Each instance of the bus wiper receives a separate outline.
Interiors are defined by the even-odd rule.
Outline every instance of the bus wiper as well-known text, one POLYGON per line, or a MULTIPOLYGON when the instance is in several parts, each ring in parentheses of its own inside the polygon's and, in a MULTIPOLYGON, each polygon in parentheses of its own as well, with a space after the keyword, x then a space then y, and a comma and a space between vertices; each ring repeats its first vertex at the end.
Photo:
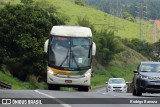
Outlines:
POLYGON ((92 46, 92 43, 89 48, 88 57, 89 58, 90 58, 90 54, 92 46))
POLYGON ((60 68, 62 66, 69 56, 69 52, 70 48, 68 48, 67 55, 60 65, 60 68))
POLYGON ((78 69, 79 67, 79 66, 75 58, 75 56, 73 52, 72 51, 72 56, 75 63, 77 67, 78 69))

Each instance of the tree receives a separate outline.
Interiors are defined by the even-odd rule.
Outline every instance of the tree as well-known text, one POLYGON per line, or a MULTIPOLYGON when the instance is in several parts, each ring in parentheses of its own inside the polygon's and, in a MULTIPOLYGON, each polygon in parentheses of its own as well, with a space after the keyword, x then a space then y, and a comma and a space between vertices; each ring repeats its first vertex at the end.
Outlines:
POLYGON ((128 12, 124 12, 123 14, 123 18, 130 21, 134 22, 134 19, 132 15, 128 12))
POLYGON ((55 13, 50 13, 47 11, 37 6, 29 5, 7 5, 7 6, 0 10, 0 40, 0 50, 2 54, 0 55, 1 64, 6 64, 12 74, 22 80, 26 80, 26 76, 34 74, 36 76, 40 76, 45 78, 43 74, 46 74, 46 59, 44 58, 43 47, 45 40, 49 37, 49 33, 53 25, 65 24, 64 20, 61 20, 60 15, 59 17, 55 11, 53 12, 55 13))
POLYGON ((139 39, 134 39, 130 40, 124 39, 122 40, 123 44, 124 44, 129 47, 135 50, 143 55, 148 58, 152 58, 151 52, 152 48, 152 44, 149 43, 145 41, 143 41, 139 39))
POLYGON ((152 45, 152 50, 150 51, 150 55, 152 58, 153 59, 156 61, 160 61, 160 41, 157 42, 152 45))
POLYGON ((114 58, 114 55, 122 51, 122 47, 119 46, 119 42, 117 40, 114 36, 114 32, 113 32, 109 30, 105 29, 97 32, 96 33, 94 36, 94 40, 96 43, 97 49, 96 58, 101 64, 106 65, 114 58))
POLYGON ((93 23, 92 25, 90 21, 86 16, 84 17, 77 17, 77 24, 84 27, 88 27, 91 28, 93 34, 97 32, 96 31, 93 25, 93 23))
POLYGON ((82 6, 85 6, 85 4, 83 0, 75 0, 75 4, 82 6))

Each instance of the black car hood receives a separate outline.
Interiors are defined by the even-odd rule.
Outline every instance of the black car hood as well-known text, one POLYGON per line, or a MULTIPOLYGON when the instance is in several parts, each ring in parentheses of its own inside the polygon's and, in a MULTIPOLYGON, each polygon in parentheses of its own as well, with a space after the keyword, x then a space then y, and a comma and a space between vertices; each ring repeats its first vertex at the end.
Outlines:
POLYGON ((141 75, 147 76, 160 77, 160 71, 159 73, 155 72, 140 72, 141 75))

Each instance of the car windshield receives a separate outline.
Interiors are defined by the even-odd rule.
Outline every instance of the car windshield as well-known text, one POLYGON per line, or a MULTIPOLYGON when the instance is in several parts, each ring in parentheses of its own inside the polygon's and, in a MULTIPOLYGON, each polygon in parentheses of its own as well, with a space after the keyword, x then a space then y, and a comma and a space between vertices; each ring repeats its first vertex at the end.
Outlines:
POLYGON ((49 59, 49 63, 54 66, 64 68, 72 69, 76 69, 80 68, 89 67, 91 64, 91 38, 73 37, 60 37, 54 36, 50 44, 50 50, 49 59))
POLYGON ((141 72, 159 72, 160 74, 160 64, 142 64, 141 67, 141 72))
POLYGON ((125 82, 125 80, 123 79, 110 79, 108 83, 111 84, 124 84, 125 82))

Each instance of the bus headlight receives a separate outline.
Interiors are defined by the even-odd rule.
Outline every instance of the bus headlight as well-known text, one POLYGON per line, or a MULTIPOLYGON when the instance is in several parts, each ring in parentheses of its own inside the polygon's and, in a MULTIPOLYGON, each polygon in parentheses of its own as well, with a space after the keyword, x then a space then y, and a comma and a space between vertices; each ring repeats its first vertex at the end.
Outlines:
POLYGON ((51 70, 48 70, 48 73, 52 75, 55 73, 51 70))
POLYGON ((91 76, 91 73, 85 73, 85 77, 90 76, 91 76))

